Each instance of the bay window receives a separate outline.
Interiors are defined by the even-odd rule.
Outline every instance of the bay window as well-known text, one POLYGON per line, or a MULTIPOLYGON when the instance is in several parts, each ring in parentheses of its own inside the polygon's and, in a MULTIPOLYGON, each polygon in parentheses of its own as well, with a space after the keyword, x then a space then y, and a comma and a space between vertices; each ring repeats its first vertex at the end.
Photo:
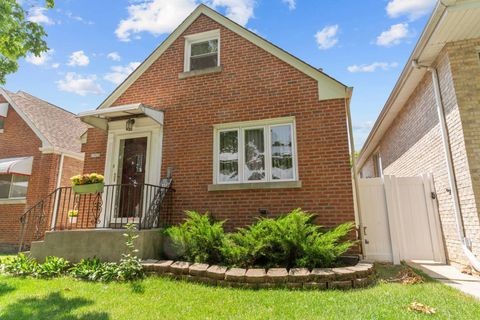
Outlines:
POLYGON ((26 197, 28 187, 28 183, 29 177, 27 176, 12 174, 0 174, 0 199, 22 199, 26 197))
POLYGON ((215 130, 215 166, 214 183, 219 184, 248 183, 286 181, 293 181, 297 179, 295 138, 293 118, 285 118, 262 121, 258 121, 223 125, 218 126, 215 130))

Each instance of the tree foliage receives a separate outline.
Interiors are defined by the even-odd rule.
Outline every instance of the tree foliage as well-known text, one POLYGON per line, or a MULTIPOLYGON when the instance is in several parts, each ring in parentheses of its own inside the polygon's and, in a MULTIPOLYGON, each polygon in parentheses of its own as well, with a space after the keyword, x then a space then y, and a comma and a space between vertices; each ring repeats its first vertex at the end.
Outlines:
MULTIPOLYGON (((7 74, 13 73, 18 70, 18 59, 25 56, 29 53, 39 57, 43 52, 47 52, 49 49, 45 40, 47 35, 43 27, 39 24, 28 20, 27 16, 28 12, 15 0, 0 0, 0 84, 5 84, 7 74)), ((46 8, 53 8, 54 4, 54 0, 46 0, 45 3, 46 8)))

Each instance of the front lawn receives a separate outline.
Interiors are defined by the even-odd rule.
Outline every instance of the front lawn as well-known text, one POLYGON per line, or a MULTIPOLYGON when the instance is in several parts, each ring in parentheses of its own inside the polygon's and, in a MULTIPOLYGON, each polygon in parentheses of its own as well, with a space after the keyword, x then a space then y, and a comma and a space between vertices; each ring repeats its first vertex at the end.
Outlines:
MULTIPOLYGON (((51 280, 27 279, 0 276, 0 320, 23 319, 71 320, 80 319, 283 319, 469 319, 477 319, 480 314, 480 306, 479 302, 437 282, 427 280, 424 284, 404 285, 397 283, 381 283, 368 289, 348 291, 291 291, 283 290, 257 291, 208 287, 201 285, 153 277, 134 283, 93 283, 78 281, 68 278, 60 278, 51 280), (433 315, 418 314, 407 310, 407 306, 414 301, 434 307, 437 312, 433 315)), ((398 267, 382 268, 379 271, 382 277, 390 277, 398 272, 398 267)))

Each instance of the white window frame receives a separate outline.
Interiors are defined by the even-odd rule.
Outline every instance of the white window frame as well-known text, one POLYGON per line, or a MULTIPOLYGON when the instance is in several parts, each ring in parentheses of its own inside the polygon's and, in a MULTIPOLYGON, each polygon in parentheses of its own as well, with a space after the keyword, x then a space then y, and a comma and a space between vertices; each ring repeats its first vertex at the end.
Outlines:
MULTIPOLYGON (((184 72, 190 72, 191 45, 196 43, 208 41, 213 40, 217 40, 217 46, 218 44, 217 53, 217 67, 220 66, 220 31, 221 30, 218 29, 209 31, 185 36, 184 63, 184 72)), ((194 71, 199 71, 198 69, 194 71)))
MULTIPOLYGON (((14 174, 8 174, 11 175, 9 190, 9 193, 7 198, 0 198, 0 201, 7 200, 21 200, 26 199, 26 195, 23 197, 11 197, 12 191, 13 180, 16 175, 14 174)), ((27 184, 27 194, 28 192, 28 187, 30 183, 30 179, 29 177, 27 184)))
POLYGON ((239 122, 215 125, 214 128, 213 169, 213 184, 229 184, 262 183, 270 183, 283 182, 298 181, 298 169, 297 146, 295 118, 292 117, 279 118, 253 121, 239 122), (292 149, 292 159, 293 175, 292 179, 272 179, 271 137, 270 131, 272 127, 280 126, 289 125, 291 129, 292 149), (254 129, 263 128, 264 130, 265 180, 246 180, 244 176, 245 148, 244 142, 245 134, 245 130, 254 129), (238 139, 238 181, 220 181, 219 174, 220 132, 228 132, 230 131, 237 131, 238 139))

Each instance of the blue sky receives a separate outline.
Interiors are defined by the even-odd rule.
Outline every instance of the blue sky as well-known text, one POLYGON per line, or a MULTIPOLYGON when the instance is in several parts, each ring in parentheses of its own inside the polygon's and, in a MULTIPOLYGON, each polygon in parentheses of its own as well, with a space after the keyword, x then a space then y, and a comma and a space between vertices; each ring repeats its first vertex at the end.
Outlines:
POLYGON ((6 88, 13 91, 23 90, 77 113, 82 111, 96 108, 134 68, 150 54, 199 2, 203 2, 315 67, 323 68, 325 72, 347 85, 355 87, 351 106, 354 128, 356 149, 360 149, 372 125, 391 91, 423 28, 436 0, 202 0, 63 0, 57 0, 55 9, 47 10, 37 7, 34 0, 24 2, 30 13, 29 19, 41 23, 49 34, 47 40, 51 51, 41 57, 29 57, 20 61, 19 71, 7 77, 6 88))

